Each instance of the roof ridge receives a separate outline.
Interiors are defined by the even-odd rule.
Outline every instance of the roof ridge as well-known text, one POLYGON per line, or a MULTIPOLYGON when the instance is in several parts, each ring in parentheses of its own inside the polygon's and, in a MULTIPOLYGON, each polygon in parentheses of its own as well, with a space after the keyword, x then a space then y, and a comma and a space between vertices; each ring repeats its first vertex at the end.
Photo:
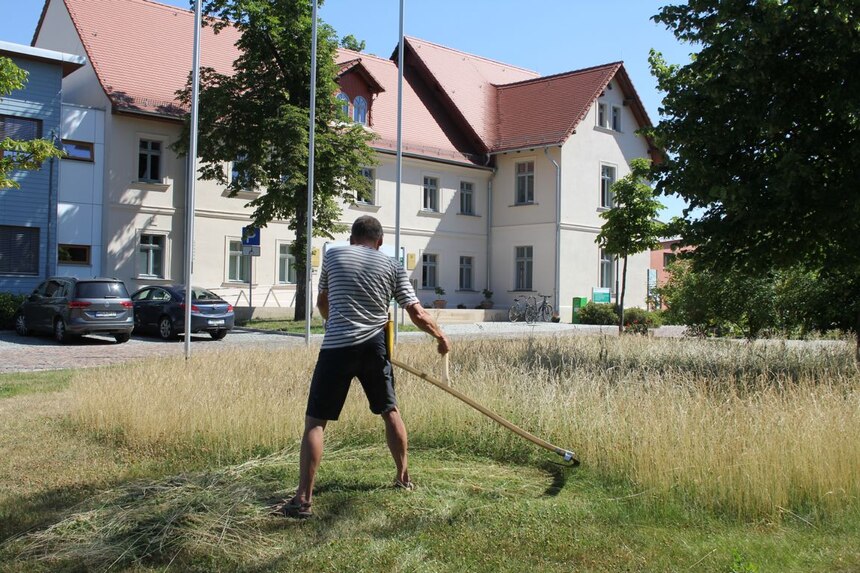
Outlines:
MULTIPOLYGON (((381 57, 374 54, 352 50, 347 48, 337 47, 338 51, 356 55, 355 59, 360 59, 365 57, 374 59, 379 61, 383 63, 392 63, 390 59, 381 57)), ((344 60, 347 61, 352 61, 350 60, 344 60)))
POLYGON ((498 90, 509 88, 518 87, 525 84, 542 82, 557 79, 561 77, 570 76, 598 70, 604 68, 608 69, 614 67, 617 69, 623 65, 623 61, 614 62, 592 66, 585 68, 552 74, 505 84, 492 84, 498 90))
POLYGON ((463 51, 459 50, 430 41, 415 37, 408 36, 404 36, 404 40, 411 40, 425 43, 449 52, 460 54, 478 60, 510 68, 540 76, 539 72, 508 63, 463 51))

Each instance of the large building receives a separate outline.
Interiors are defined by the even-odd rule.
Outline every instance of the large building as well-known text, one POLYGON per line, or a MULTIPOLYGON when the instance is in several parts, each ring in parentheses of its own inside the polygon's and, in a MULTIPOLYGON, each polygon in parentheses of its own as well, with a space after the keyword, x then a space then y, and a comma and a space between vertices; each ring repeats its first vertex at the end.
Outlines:
MULTIPOLYGON (((59 252, 57 246, 65 241, 66 237, 58 235, 58 213, 63 199, 59 192, 61 162, 51 158, 43 169, 35 171, 21 171, 11 174, 19 188, 0 189, 0 289, 10 292, 30 292, 44 277, 56 273, 58 260, 66 256, 67 251, 59 252)), ((50 139, 60 146, 63 135, 62 80, 83 65, 84 59, 75 55, 0 41, 0 57, 10 58, 14 64, 28 73, 28 81, 23 88, 0 96, 0 141, 8 137, 15 140, 50 139)))
MULTIPOLYGON (((436 298, 435 287, 444 288, 449 304, 475 307, 488 287, 497 305, 508 306, 518 294, 550 294, 564 321, 570 318, 573 296, 590 296, 593 287, 615 287, 615 263, 595 245, 603 211, 613 204, 609 186, 628 173, 630 160, 655 154, 652 144, 636 131, 651 123, 621 62, 544 77, 527 70, 409 37, 404 42, 403 171, 401 189, 401 241, 408 271, 423 303, 436 298)), ((92 217, 92 233, 78 233, 78 250, 89 249, 91 260, 105 274, 124 279, 130 287, 182 280, 184 272, 186 160, 170 151, 186 112, 174 97, 184 85, 192 62, 193 15, 188 11, 146 0, 47 0, 32 45, 86 57, 87 64, 63 79, 64 99, 77 110, 104 110, 97 122, 104 130, 93 140, 104 155, 94 164, 102 177, 100 217, 92 217)), ((254 306, 292 306, 295 293, 291 232, 286 222, 275 221, 262 231, 260 256, 252 260, 241 252, 241 229, 250 223, 249 192, 233 197, 213 182, 201 181, 196 185, 194 280, 242 306, 252 294, 254 306)), ((343 224, 369 212, 381 220, 390 244, 395 233, 397 52, 389 59, 341 49, 338 55, 340 99, 351 118, 374 132, 378 164, 367 171, 375 185, 372 199, 343 204, 343 224)), ((201 64, 227 73, 236 57, 237 31, 229 28, 216 35, 209 26, 202 33, 201 64)), ((645 253, 630 258, 627 301, 644 307, 649 256, 645 253)))

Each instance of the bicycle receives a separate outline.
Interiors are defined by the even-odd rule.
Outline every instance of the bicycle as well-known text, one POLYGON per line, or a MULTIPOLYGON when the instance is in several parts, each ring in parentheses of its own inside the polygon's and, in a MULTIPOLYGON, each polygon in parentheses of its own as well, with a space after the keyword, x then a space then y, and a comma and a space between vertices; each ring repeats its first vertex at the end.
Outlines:
POLYGON ((524 320, 528 323, 534 323, 537 318, 537 307, 535 297, 531 296, 515 296, 513 305, 510 307, 508 315, 509 321, 516 322, 524 320))
POLYGON ((539 294, 537 295, 543 299, 540 305, 537 306, 536 311, 536 315, 537 319, 543 322, 551 322, 553 315, 553 309, 552 305, 547 302, 547 298, 551 298, 552 295, 547 295, 539 294))

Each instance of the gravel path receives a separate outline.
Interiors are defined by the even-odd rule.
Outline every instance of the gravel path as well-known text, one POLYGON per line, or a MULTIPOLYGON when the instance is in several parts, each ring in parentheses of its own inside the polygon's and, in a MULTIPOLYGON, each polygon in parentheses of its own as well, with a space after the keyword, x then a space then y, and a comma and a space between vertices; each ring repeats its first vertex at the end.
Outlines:
MULTIPOLYGON (((0 373, 64 369, 107 365, 146 357, 185 354, 182 340, 166 342, 156 338, 135 335, 127 343, 117 344, 112 337, 86 336, 67 344, 60 344, 45 336, 19 337, 12 331, 0 331, 0 373)), ((618 334, 616 327, 544 323, 533 324, 501 322, 441 325, 453 340, 473 337, 517 338, 530 336, 612 335, 618 334)), ((222 341, 214 341, 207 334, 193 335, 192 352, 216 352, 223 349, 250 346, 267 348, 304 345, 304 336, 236 328, 222 341)), ((683 327, 662 327, 655 336, 681 336, 683 327)), ((417 332, 403 332, 398 336, 401 341, 419 340, 427 335, 417 332)), ((320 344, 323 335, 312 335, 312 344, 320 344)))

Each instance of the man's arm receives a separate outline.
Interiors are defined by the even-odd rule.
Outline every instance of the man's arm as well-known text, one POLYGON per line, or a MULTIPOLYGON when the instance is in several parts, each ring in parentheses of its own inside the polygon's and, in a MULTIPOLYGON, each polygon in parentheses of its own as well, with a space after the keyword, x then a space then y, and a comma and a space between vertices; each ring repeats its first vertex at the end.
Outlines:
POLYGON ((438 345, 438 353, 445 354, 449 352, 451 348, 451 344, 449 340, 430 315, 419 302, 417 302, 405 308, 411 320, 418 328, 436 338, 438 345))
POLYGON ((327 321, 329 314, 329 302, 327 292, 327 290, 322 290, 318 293, 317 302, 317 306, 323 319, 327 321))

